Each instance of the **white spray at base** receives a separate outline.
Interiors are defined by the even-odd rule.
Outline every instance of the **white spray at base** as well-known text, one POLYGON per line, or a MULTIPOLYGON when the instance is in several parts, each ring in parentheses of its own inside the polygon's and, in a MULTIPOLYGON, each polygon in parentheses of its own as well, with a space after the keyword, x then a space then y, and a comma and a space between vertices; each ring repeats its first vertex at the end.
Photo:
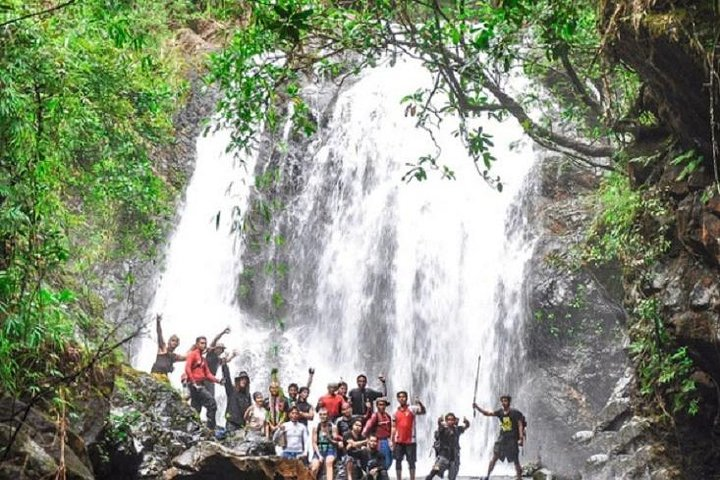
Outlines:
MULTIPOLYGON (((230 178, 247 179, 244 171, 230 168, 233 160, 222 153, 228 138, 221 135, 198 140, 198 166, 188 189, 186 205, 169 250, 167 267, 150 313, 164 312, 166 334, 179 333, 183 350, 201 333, 210 338, 229 324, 233 331, 223 343, 243 352, 230 371, 247 370, 253 379, 253 389, 267 390, 267 351, 278 346, 282 384, 305 381, 309 365, 317 368, 310 401, 323 394, 326 382, 344 378, 353 389, 357 373, 367 372, 371 386, 377 387, 376 374, 385 372, 392 400, 397 391, 406 390, 426 404, 429 414, 418 422, 418 479, 426 474, 431 464, 432 433, 438 416, 451 411, 472 421, 471 429, 461 438, 462 458, 461 475, 484 475, 498 427, 496 418, 472 417, 471 406, 478 354, 482 357, 477 402, 486 408, 497 408, 499 394, 519 386, 523 352, 519 340, 524 311, 522 288, 524 268, 534 245, 524 229, 525 219, 517 206, 535 156, 528 142, 509 147, 522 138, 521 128, 512 122, 488 122, 484 129, 493 135, 498 162, 492 173, 503 177, 504 191, 500 195, 481 179, 449 124, 435 135, 443 150, 439 162, 453 168, 458 180, 442 180, 431 173, 429 181, 404 183, 401 178, 418 158, 436 150, 427 133, 414 127, 416 120, 398 100, 431 80, 418 64, 400 62, 397 66, 371 69, 338 97, 328 127, 320 131, 304 157, 303 188, 284 214, 293 229, 286 247, 290 249, 288 315, 284 332, 242 313, 235 302, 237 280, 242 270, 236 236, 229 234, 228 215, 220 215, 220 228, 215 229, 214 214, 238 204, 244 212, 249 190, 246 185, 229 196, 224 193, 230 178)), ((157 347, 149 340, 136 364, 149 370, 157 347)), ((512 466, 499 464, 494 474, 512 474, 512 466)), ((513 403, 522 410, 521 397, 513 403)))

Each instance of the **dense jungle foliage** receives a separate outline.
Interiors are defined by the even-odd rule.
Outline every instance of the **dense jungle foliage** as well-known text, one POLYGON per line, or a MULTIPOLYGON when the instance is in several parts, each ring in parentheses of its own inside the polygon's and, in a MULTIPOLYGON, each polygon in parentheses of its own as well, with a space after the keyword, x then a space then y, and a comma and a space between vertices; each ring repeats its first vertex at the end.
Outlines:
MULTIPOLYGON (((434 86, 397 100, 407 103, 421 128, 430 130, 447 115, 460 119, 458 136, 464 141, 480 175, 500 191, 503 180, 492 173, 492 141, 477 121, 483 117, 514 117, 534 141, 575 161, 611 172, 595 200, 599 213, 581 262, 621 261, 637 277, 665 250, 664 231, 656 227, 649 236, 638 224, 662 225, 666 210, 657 191, 632 184, 626 171, 631 160, 624 148, 660 126, 658 111, 646 98, 641 73, 609 52, 621 16, 630 14, 628 3, 581 0, 384 0, 350 1, 285 0, 232 2, 97 0, 59 2, 0 0, 0 356, 0 390, 5 394, 26 397, 41 394, 51 399, 77 368, 117 342, 92 291, 94 267, 105 260, 138 254, 150 255, 163 235, 163 220, 171 214, 174 187, 155 170, 154 152, 173 137, 172 117, 184 94, 183 62, 173 47, 173 31, 193 18, 216 15, 238 26, 229 44, 209 59, 210 79, 224 90, 218 109, 233 129, 236 148, 253 148, 259 126, 276 129, 288 104, 297 130, 311 135, 316 127, 302 96, 302 80, 321 76, 342 82, 363 68, 404 56, 418 60, 434 75, 434 86), (514 91, 509 78, 520 74, 529 80, 522 91, 514 91)), ((639 392, 651 403, 667 397, 670 405, 693 409, 692 361, 664 330, 661 343, 656 341, 657 312, 640 304, 635 317, 653 325, 634 331, 633 350, 641 372, 639 392)), ((717 152, 703 151, 687 138, 674 138, 678 162, 687 172, 717 152)), ((698 29, 692 48, 709 59, 708 80, 714 92, 716 32, 698 29)), ((455 175, 431 153, 412 166, 405 179, 425 180, 434 170, 451 179, 455 175)), ((713 1, 684 6, 683 14, 717 18, 713 1)))
POLYGON ((171 215, 176 186, 158 174, 156 153, 173 139, 172 117, 187 90, 183 60, 174 47, 174 29, 184 21, 201 14, 191 2, 69 1, 50 7, 47 1, 0 1, 0 358, 0 393, 24 399, 59 399, 58 391, 96 363, 112 360, 114 348, 130 333, 104 322, 102 304, 95 291, 105 283, 98 273, 102 264, 133 256, 156 254, 154 247, 164 238, 164 224, 171 215))

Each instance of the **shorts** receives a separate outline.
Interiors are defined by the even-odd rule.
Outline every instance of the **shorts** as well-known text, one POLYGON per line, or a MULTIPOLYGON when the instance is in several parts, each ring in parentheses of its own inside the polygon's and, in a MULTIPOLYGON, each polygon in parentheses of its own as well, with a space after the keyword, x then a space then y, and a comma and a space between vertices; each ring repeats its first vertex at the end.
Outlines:
POLYGON ((507 440, 501 439, 497 440, 494 445, 493 453, 499 460, 514 463, 518 462, 519 458, 519 447, 517 441, 511 438, 507 440))
POLYGON ((335 457, 337 456, 337 452, 335 448, 336 447, 331 447, 333 446, 323 449, 321 449, 319 453, 320 454, 316 453, 313 455, 313 459, 323 460, 327 458, 328 457, 335 457))
POLYGON ((299 452, 283 451, 281 456, 285 459, 296 459, 301 456, 302 456, 304 452, 299 452))
POLYGON ((393 457, 397 463, 397 466, 402 460, 404 456, 407 460, 408 464, 411 469, 416 467, 415 466, 417 458, 417 449, 415 443, 406 444, 402 444, 396 443, 393 450, 393 457))

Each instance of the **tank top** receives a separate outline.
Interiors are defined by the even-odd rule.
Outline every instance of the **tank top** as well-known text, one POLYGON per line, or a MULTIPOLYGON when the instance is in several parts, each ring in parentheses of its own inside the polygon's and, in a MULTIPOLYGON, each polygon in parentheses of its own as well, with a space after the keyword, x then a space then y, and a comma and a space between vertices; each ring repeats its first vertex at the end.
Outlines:
POLYGON ((260 407, 256 405, 253 405, 251 415, 249 420, 247 424, 249 429, 253 431, 261 432, 264 426, 266 415, 266 410, 264 407, 260 407))
POLYGON ((151 373, 164 373, 166 374, 172 372, 174 369, 174 365, 173 365, 177 355, 171 352, 164 353, 159 353, 157 354, 155 362, 151 368, 151 373))
POLYGON ((332 432, 332 425, 329 421, 324 424, 322 423, 318 424, 317 431, 317 443, 319 452, 324 455, 329 451, 335 447, 331 441, 330 436, 332 432))

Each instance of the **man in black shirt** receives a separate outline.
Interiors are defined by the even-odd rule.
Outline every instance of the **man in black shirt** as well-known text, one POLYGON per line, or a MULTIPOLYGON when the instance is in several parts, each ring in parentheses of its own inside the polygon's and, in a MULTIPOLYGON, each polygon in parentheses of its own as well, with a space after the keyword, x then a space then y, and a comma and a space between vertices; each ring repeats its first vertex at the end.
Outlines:
POLYGON ((460 451, 459 438, 469 427, 469 421, 463 417, 463 426, 457 426, 457 418, 453 413, 449 413, 444 416, 444 420, 442 416, 438 418, 438 428, 434 434, 435 440, 433 447, 436 453, 436 461, 430 473, 425 480, 431 480, 433 476, 437 475, 442 478, 447 469, 449 472, 449 480, 455 480, 459 470, 460 451))
POLYGON ((500 398, 502 408, 494 411, 483 409, 473 402, 473 409, 477 410, 486 416, 493 416, 498 417, 500 424, 500 431, 498 439, 495 443, 492 458, 489 465, 487 479, 489 477, 498 459, 514 463, 518 480, 522 478, 522 469, 519 460, 519 447, 523 445, 524 437, 525 420, 523 415, 520 411, 510 408, 511 399, 511 395, 502 395, 500 398))
POLYGON ((378 377, 382 385, 382 392, 367 388, 367 377, 363 374, 358 375, 356 380, 358 387, 351 390, 348 394, 349 400, 352 406, 352 415, 365 417, 367 412, 372 410, 372 405, 379 397, 387 397, 387 390, 385 378, 381 373, 378 377))
POLYGON ((223 378, 227 399, 226 411, 225 415, 226 419, 226 431, 231 432, 241 429, 245 426, 244 414, 252 404, 250 389, 250 380, 247 372, 241 371, 234 379, 234 386, 230 381, 230 373, 227 364, 222 364, 223 378))
POLYGON ((378 448, 378 438, 373 434, 368 436, 366 447, 362 447, 356 454, 360 462, 361 469, 366 473, 364 478, 368 479, 372 478, 374 480, 390 480, 385 465, 385 458, 378 448))

